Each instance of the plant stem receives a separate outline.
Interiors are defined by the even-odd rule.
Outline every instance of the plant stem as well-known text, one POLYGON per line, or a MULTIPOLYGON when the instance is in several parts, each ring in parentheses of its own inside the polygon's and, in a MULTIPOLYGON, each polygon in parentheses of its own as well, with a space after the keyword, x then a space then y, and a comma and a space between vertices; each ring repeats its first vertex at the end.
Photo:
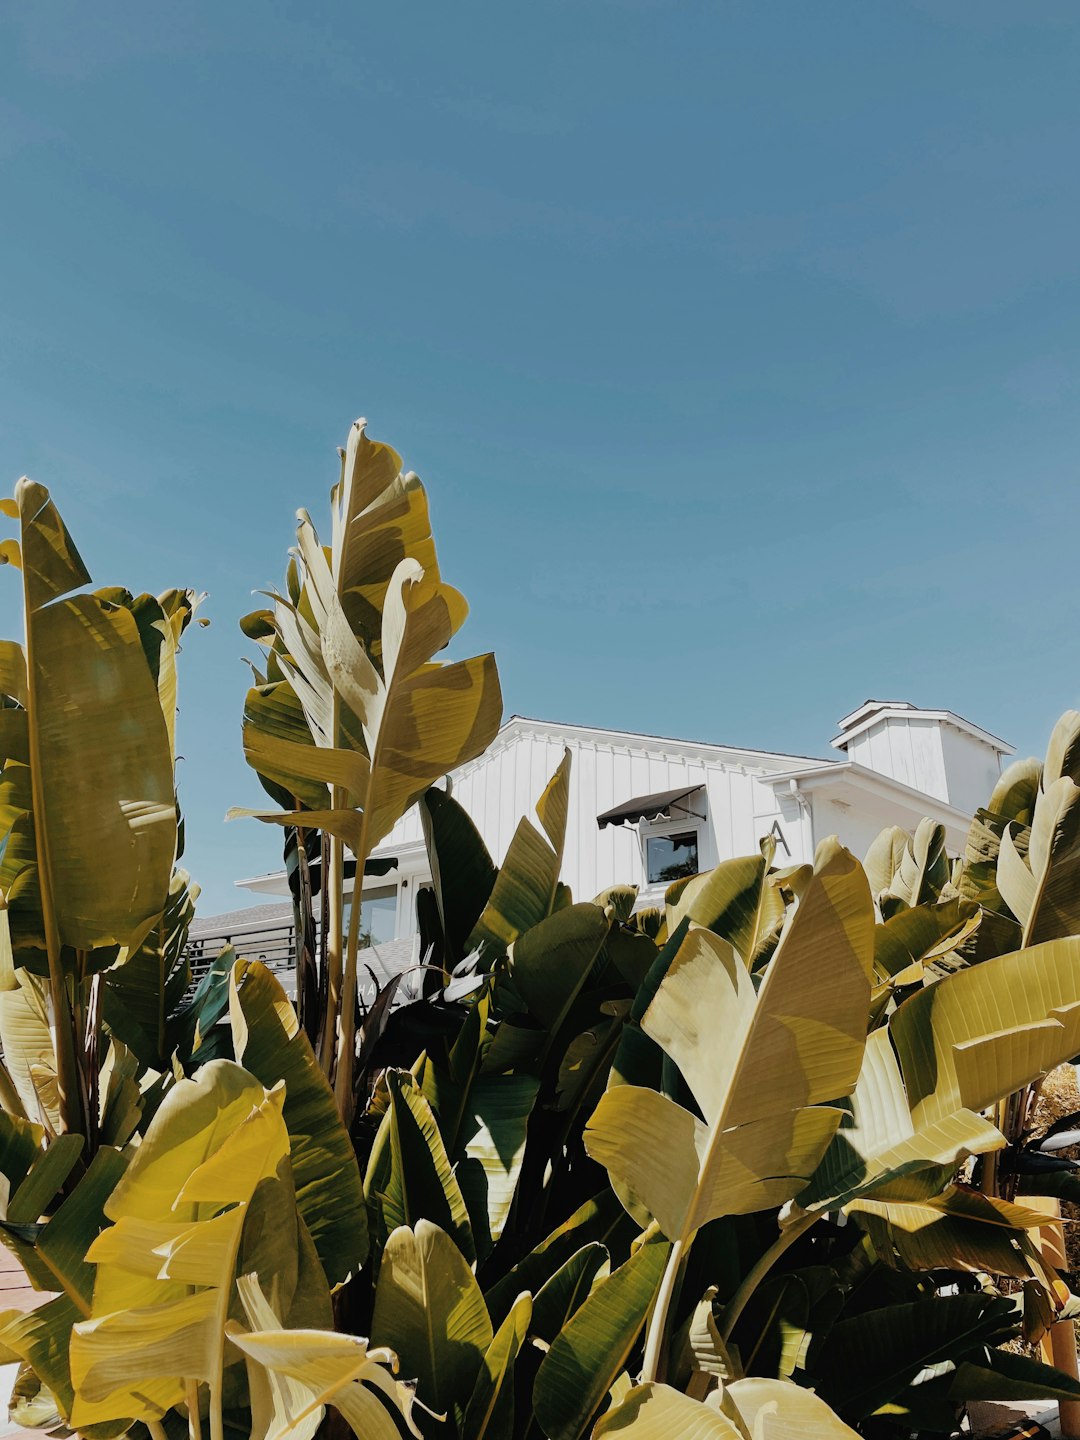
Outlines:
POLYGON ((145 1424, 148 1431, 154 1440, 167 1440, 166 1432, 160 1422, 146 1419, 145 1424))
POLYGON ((190 1440, 202 1440, 202 1431, 199 1407, 198 1382, 189 1378, 186 1382, 186 1401, 188 1413, 189 1434, 190 1440))
POLYGON ((669 1315, 681 1273, 684 1255, 688 1248, 688 1242, 680 1238, 673 1245, 648 1325, 641 1379, 642 1383, 654 1382, 658 1380, 669 1315))
MULTIPOLYGON (((326 932, 326 963, 327 991, 320 1050, 320 1058, 324 1073, 329 1077, 332 1073, 337 1044, 337 1026, 340 1009, 342 962, 342 930, 344 863, 344 843, 339 837, 331 836, 328 872, 323 877, 323 922, 326 932)), ((340 791, 335 786, 332 792, 332 804, 336 809, 340 802, 340 791)))
POLYGON ((762 1279, 787 1250, 793 1244, 821 1218, 821 1213, 816 1212, 804 1215, 782 1230, 778 1238, 762 1255, 743 1279, 724 1311, 724 1320, 721 1334, 725 1342, 729 1339, 742 1312, 762 1279))
POLYGON ((358 857, 356 878, 353 889, 344 969, 341 1008, 340 1042, 335 1087, 338 1111, 344 1124, 350 1126, 354 1105, 354 1081, 356 1050, 356 1016, 358 981, 358 955, 362 898, 362 868, 365 861, 358 857))

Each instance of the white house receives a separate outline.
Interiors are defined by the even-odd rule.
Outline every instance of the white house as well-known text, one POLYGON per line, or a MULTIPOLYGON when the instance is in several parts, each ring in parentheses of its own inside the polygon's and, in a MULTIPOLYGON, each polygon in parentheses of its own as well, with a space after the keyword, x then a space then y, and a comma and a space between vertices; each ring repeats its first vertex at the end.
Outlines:
MULTIPOLYGON (((776 837, 778 862, 811 860, 818 840, 833 833, 860 857, 881 828, 895 824, 912 830, 924 815, 944 823, 951 852, 961 851, 973 810, 986 802, 1011 746, 950 711, 920 709, 905 702, 868 701, 841 721, 833 746, 840 754, 829 760, 538 720, 514 715, 504 725, 486 754, 453 774, 453 793, 475 822, 497 864, 502 858, 520 817, 533 814, 536 801, 567 748, 572 756, 568 827, 562 876, 577 898, 588 899, 618 881, 639 884, 641 904, 657 904, 671 879, 711 868, 725 858, 754 852, 764 835, 776 837)), ((416 891, 431 882, 419 815, 414 807, 374 854, 395 862, 384 876, 366 878, 363 885, 364 926, 376 944, 408 939, 416 933, 416 891)), ((288 896, 284 871, 238 881, 245 890, 268 896, 288 896)), ((241 921, 244 912, 217 920, 241 921)), ((212 920, 199 926, 211 934, 212 920)))

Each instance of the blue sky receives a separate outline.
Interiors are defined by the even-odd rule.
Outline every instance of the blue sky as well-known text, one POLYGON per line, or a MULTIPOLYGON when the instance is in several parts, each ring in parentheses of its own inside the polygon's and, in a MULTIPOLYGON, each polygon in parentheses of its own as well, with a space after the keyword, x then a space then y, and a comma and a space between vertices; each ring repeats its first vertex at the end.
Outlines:
MULTIPOLYGON (((1080 701, 1076 515, 1080 385, 1080 12, 1072 0, 710 3, 369 4, 52 1, 4 7, 0 22, 0 466, 3 489, 25 471, 51 487, 98 583, 205 588, 212 627, 191 637, 183 656, 181 750, 190 865, 205 890, 204 914, 243 902, 232 880, 277 865, 279 835, 249 822, 221 823, 227 805, 260 803, 238 745, 247 647, 236 626, 255 589, 279 581, 299 504, 321 517, 349 421, 361 413, 429 484, 443 571, 473 605, 462 642, 498 651, 508 712, 825 755, 836 719, 871 695, 953 708, 1029 751, 1040 750, 1055 716, 1080 701)), ((18 633, 17 585, 0 576, 0 633, 18 633)))

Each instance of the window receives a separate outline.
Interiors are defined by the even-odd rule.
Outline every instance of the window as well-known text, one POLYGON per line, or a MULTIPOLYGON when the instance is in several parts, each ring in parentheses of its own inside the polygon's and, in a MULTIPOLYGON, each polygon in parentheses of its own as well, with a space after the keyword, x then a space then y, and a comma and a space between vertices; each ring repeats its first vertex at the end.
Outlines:
MULTIPOLYGON (((382 944, 395 938, 397 921, 397 886, 382 886, 363 892, 360 920, 360 947, 382 944)), ((349 906, 347 902, 345 913, 345 922, 347 928, 349 906)))
POLYGON ((646 841, 647 878, 649 884, 668 884, 679 879, 697 874, 699 869, 698 848, 698 834, 696 830, 662 835, 650 835, 646 841))

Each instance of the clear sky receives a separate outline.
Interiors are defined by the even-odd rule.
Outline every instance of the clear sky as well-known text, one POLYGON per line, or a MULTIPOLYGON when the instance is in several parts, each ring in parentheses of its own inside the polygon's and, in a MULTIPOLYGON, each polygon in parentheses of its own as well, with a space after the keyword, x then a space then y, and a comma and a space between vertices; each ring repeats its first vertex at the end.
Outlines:
MULTIPOLYGON (((279 864, 279 835, 252 822, 221 823, 227 806, 261 801, 239 746, 247 645, 236 626, 253 590, 279 581, 300 504, 322 518, 348 424, 361 413, 429 484, 443 571, 473 605, 462 642, 499 653, 507 712, 825 755, 836 719, 871 695, 951 708, 1033 752, 1062 708, 1080 704, 1077 501, 1080 382, 1080 9, 1073 0, 849 0, 687 3, 418 4, 17 0, 0 11, 0 480, 28 473, 51 487, 98 583, 207 589, 212 629, 191 635, 182 660, 181 777, 192 869, 205 888, 204 914, 244 903, 232 881, 279 864)), ((0 574, 0 634, 18 633, 17 584, 0 574)))

